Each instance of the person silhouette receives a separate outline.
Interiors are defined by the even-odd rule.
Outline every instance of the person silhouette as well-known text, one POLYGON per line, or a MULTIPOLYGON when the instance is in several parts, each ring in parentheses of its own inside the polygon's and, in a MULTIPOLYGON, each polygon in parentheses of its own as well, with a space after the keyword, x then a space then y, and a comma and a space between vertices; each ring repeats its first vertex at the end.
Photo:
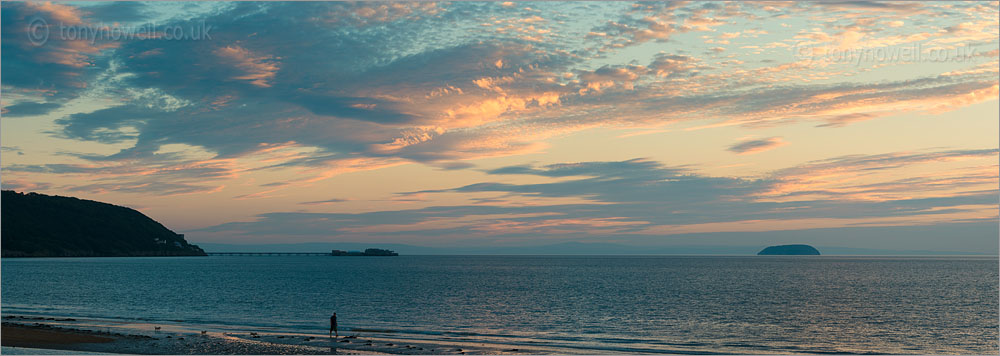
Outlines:
POLYGON ((332 313, 334 314, 330 317, 330 335, 335 337, 335 338, 339 337, 339 333, 337 329, 337 318, 336 313, 332 313))

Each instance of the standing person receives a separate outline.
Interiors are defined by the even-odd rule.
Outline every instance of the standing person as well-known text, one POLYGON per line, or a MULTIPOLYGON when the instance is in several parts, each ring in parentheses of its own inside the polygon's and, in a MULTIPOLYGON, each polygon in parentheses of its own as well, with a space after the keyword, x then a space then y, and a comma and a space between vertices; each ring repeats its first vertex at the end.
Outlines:
POLYGON ((339 337, 339 333, 337 329, 337 318, 336 313, 332 313, 334 314, 330 317, 330 335, 332 336, 339 337))

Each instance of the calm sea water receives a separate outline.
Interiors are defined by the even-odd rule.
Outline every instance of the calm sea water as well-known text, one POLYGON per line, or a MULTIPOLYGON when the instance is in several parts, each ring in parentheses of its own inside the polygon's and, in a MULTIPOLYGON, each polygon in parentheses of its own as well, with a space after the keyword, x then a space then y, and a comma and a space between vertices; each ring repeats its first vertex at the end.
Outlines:
POLYGON ((213 326, 221 329, 262 328, 281 331, 326 333, 330 312, 338 312, 342 335, 353 329, 378 329, 398 337, 487 339, 513 343, 550 345, 597 351, 651 352, 818 353, 998 353, 998 259, 994 257, 742 257, 614 256, 403 256, 391 258, 345 257, 234 257, 166 258, 2 259, 2 311, 4 315, 53 315, 213 326))

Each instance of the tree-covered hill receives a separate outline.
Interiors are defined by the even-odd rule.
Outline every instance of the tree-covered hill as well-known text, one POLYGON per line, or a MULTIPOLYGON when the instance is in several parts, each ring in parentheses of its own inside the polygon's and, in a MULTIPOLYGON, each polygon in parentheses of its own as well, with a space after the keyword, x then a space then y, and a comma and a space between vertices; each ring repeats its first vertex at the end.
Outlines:
POLYGON ((204 251, 198 247, 187 243, 182 234, 177 234, 136 210, 110 204, 74 198, 3 190, 0 199, 0 244, 3 257, 84 257, 113 256, 204 256, 204 251))

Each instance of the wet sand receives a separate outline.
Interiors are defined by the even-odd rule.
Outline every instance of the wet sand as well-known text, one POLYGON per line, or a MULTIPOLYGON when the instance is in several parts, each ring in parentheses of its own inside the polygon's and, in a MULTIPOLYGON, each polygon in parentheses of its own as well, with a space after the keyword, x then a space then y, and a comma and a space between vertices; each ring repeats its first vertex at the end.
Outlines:
POLYGON ((108 353, 104 353, 80 351, 61 350, 55 349, 30 348, 20 347, 0 346, 0 354, 5 355, 104 355, 108 353))
POLYGON ((79 332, 48 330, 41 328, 36 328, 8 325, 3 325, 0 331, 3 346, 25 347, 36 348, 44 348, 51 345, 61 345, 87 343, 106 343, 114 341, 113 338, 97 336, 79 332))
POLYGON ((14 347, 127 354, 228 355, 232 354, 255 355, 299 354, 306 355, 331 354, 366 355, 389 354, 414 355, 441 354, 556 354, 579 353, 583 351, 533 346, 524 346, 479 342, 475 340, 420 340, 354 333, 335 339, 323 334, 305 334, 266 332, 200 332, 163 326, 159 330, 153 324, 127 324, 112 326, 89 323, 85 320, 5 316, 1 336, 3 346, 14 347))
POLYGON ((306 355, 329 354, 378 354, 374 352, 359 352, 326 347, 303 346, 263 342, 232 337, 219 337, 206 335, 168 336, 161 338, 131 334, 113 333, 89 330, 58 327, 40 323, 23 324, 4 322, 0 334, 0 340, 3 346, 42 349, 133 354, 232 354, 255 355, 278 355, 297 354, 306 355))

